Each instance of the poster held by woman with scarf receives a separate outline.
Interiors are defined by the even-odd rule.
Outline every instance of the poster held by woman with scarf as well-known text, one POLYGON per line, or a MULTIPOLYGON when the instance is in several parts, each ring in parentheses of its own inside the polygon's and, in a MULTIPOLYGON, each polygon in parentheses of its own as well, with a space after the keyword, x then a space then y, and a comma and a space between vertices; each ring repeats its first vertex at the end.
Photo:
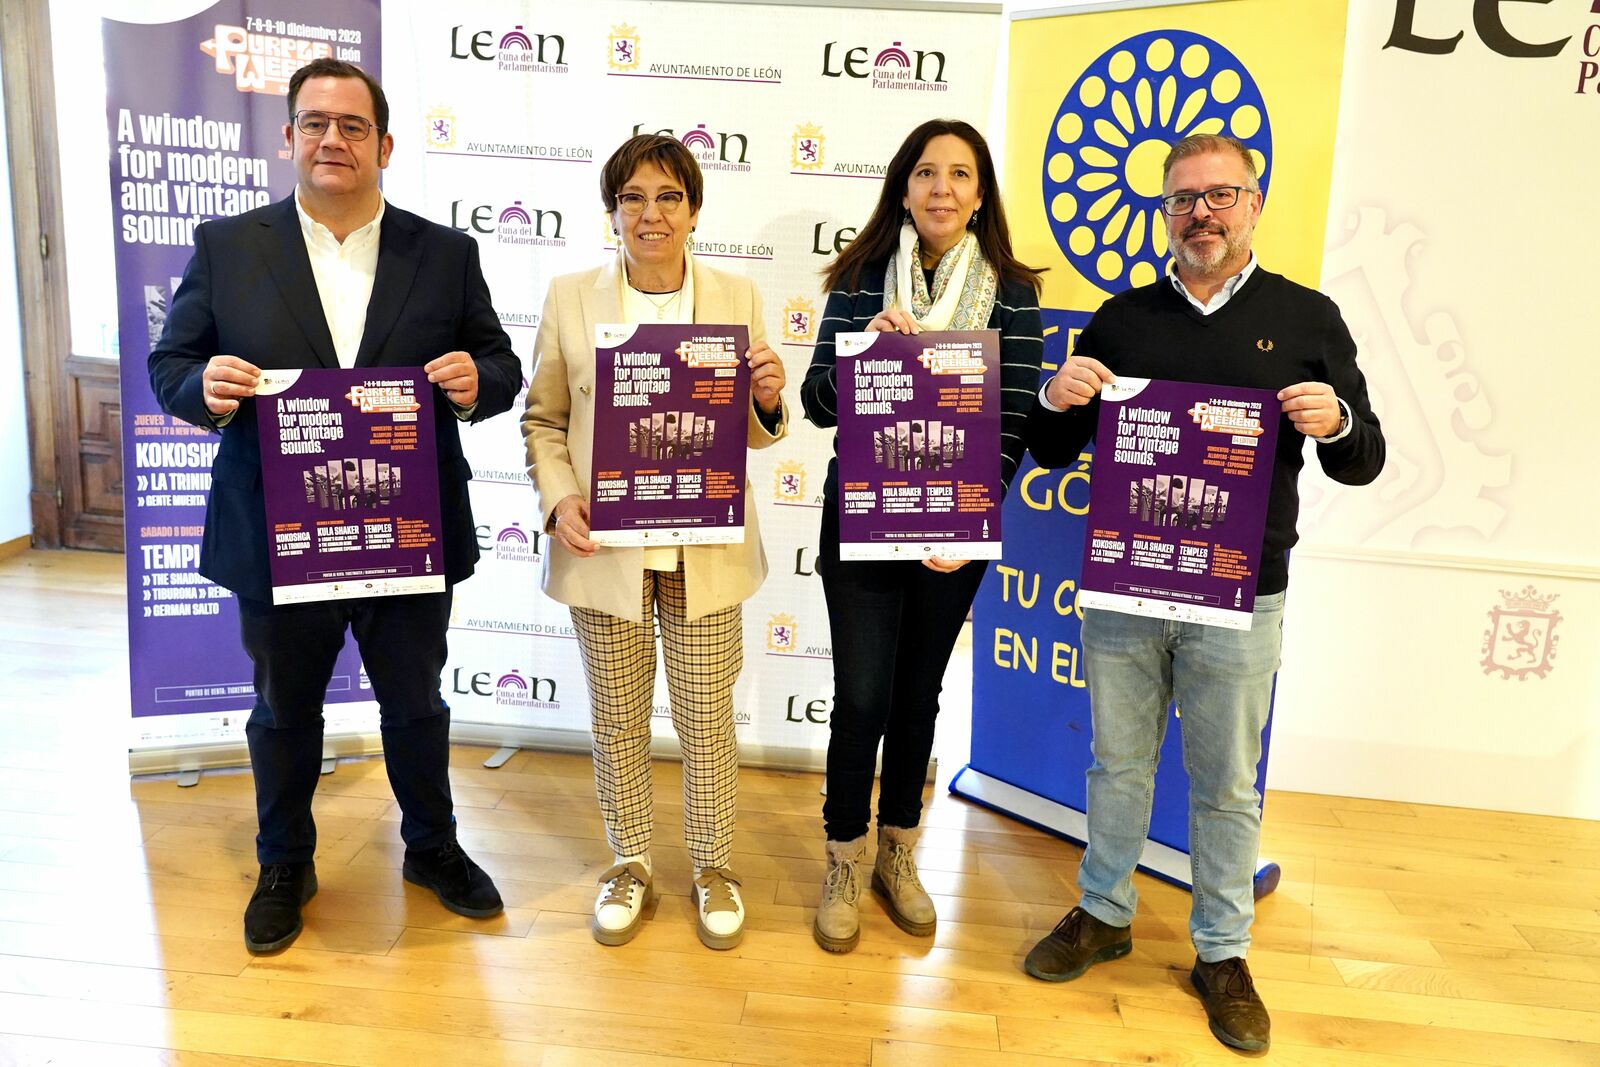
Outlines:
POLYGON ((918 333, 867 332, 838 335, 840 508, 840 556, 846 560, 946 558, 964 560, 1000 558, 1000 479, 999 336, 995 330, 918 333))

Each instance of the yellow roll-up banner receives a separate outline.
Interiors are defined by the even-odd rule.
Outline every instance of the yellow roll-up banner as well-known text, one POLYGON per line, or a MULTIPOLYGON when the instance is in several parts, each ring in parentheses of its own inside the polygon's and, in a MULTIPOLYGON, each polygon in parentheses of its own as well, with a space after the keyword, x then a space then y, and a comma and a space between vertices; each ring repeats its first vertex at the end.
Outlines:
POLYGON ((1109 294, 1154 281, 1164 272, 1168 251, 1159 203, 1162 162, 1171 143, 1191 133, 1225 133, 1241 139, 1255 155, 1266 200, 1255 244, 1262 265, 1311 287, 1319 282, 1344 45, 1346 0, 1297 0, 1290 19, 1281 0, 1216 0, 1206 3, 1142 7, 1012 22, 1007 129, 1007 195, 1017 251, 1025 262, 1049 267, 1041 302, 1047 307, 1091 313, 1109 294))

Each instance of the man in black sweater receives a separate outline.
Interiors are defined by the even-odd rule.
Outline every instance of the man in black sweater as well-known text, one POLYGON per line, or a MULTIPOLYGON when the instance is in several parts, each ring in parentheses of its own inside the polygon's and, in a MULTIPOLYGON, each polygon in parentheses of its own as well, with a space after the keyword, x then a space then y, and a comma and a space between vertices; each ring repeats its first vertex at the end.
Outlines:
POLYGON ((1277 390, 1286 423, 1279 430, 1251 630, 1242 631, 1094 610, 1085 611, 1082 634, 1094 732, 1094 762, 1088 772, 1087 849, 1079 872, 1080 903, 1029 953, 1024 970, 1040 979, 1062 982, 1129 952, 1136 895, 1131 879, 1148 832, 1155 767, 1172 699, 1180 706, 1190 794, 1193 897, 1190 930, 1198 955, 1191 977, 1217 1039, 1233 1047, 1259 1051, 1270 1043, 1270 1021, 1246 966, 1260 828, 1260 796, 1254 788, 1279 654, 1288 551, 1297 540, 1298 480, 1308 436, 1327 475, 1345 484, 1369 484, 1383 468, 1385 449, 1378 421, 1370 408, 1353 341, 1331 299, 1259 267, 1250 246, 1262 201, 1253 160, 1245 146, 1228 137, 1198 134, 1175 143, 1165 161, 1163 208, 1172 255, 1166 278, 1112 297, 1097 311, 1059 371, 1040 392, 1026 432, 1028 447, 1042 467, 1072 464, 1097 426, 1100 388, 1122 375, 1277 390))

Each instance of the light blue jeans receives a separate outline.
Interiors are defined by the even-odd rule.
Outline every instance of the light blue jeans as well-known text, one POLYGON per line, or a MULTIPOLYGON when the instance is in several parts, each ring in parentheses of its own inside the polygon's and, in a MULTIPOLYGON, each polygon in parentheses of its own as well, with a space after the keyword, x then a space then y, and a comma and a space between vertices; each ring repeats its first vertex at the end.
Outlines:
POLYGON ((1131 879, 1149 831, 1155 773, 1173 700, 1178 704, 1185 767, 1190 779, 1190 843, 1193 895, 1189 930, 1200 960, 1212 962, 1247 954, 1254 911, 1253 879, 1258 859, 1262 799, 1255 787, 1263 731, 1270 712, 1273 677, 1279 665, 1284 593, 1256 598, 1251 631, 1242 631, 1142 617, 1104 610, 1086 610, 1081 632, 1093 723, 1093 763, 1087 773, 1088 847, 1078 874, 1082 908, 1102 921, 1119 927, 1131 924, 1138 899, 1131 879))

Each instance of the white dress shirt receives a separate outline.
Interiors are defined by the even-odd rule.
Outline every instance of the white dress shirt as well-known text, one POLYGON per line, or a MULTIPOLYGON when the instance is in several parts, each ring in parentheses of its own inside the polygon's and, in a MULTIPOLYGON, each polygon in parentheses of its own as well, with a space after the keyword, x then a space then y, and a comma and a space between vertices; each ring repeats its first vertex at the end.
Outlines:
POLYGON ((1194 307, 1203 315, 1209 315, 1221 309, 1238 289, 1254 272, 1257 266, 1257 261, 1253 250, 1247 263, 1240 272, 1226 280, 1220 290, 1207 301, 1203 302, 1192 294, 1179 278, 1175 269, 1175 260, 1169 258, 1166 265, 1166 274, 1174 287, 1194 307))
POLYGON ((339 364, 344 368, 353 367, 360 348, 378 260, 381 224, 385 208, 381 195, 378 209, 371 221, 351 233, 341 242, 325 226, 308 216, 296 190, 295 203, 312 271, 339 364))

